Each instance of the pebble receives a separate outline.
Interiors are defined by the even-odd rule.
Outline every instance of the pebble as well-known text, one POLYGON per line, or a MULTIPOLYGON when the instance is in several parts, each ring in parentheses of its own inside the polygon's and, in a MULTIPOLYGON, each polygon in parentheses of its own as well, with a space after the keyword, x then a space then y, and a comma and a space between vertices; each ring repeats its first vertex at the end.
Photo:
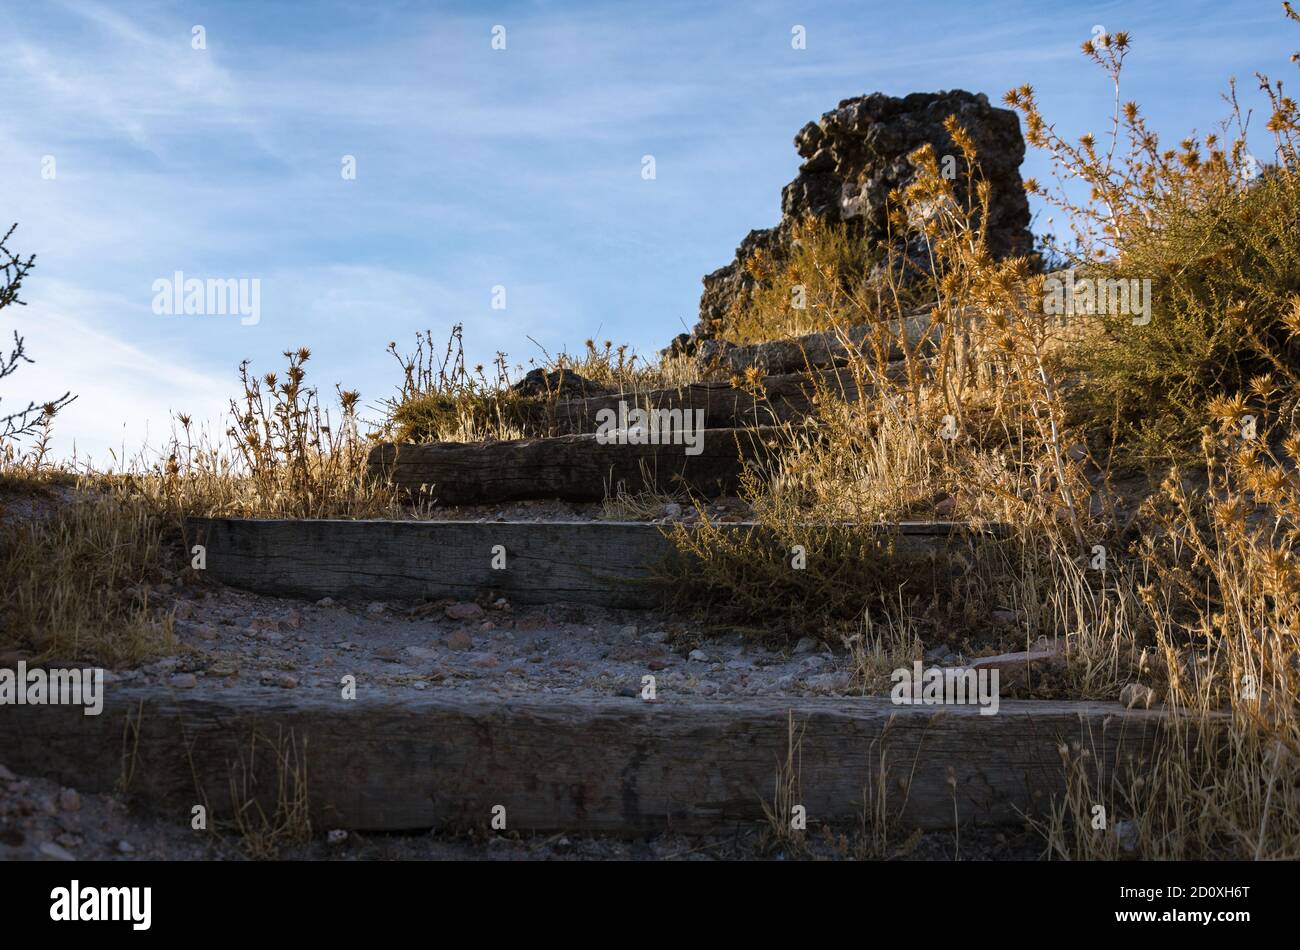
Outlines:
POLYGON ((334 606, 335 602, 333 598, 326 596, 315 602, 315 606, 323 608, 334 606))
POLYGON ((405 652, 416 659, 436 659, 439 655, 439 651, 431 648, 423 647, 414 646, 407 647, 405 652))
POLYGON ((347 830, 339 829, 332 829, 327 834, 327 841, 329 844, 336 845, 346 841, 348 834, 347 830))
POLYGON ((134 853, 136 849, 129 841, 123 839, 117 842, 117 850, 121 853, 127 854, 134 853))
POLYGON ((48 841, 40 844, 38 849, 40 854, 44 857, 51 860, 66 861, 76 861, 75 857, 64 848, 53 842, 48 841))
POLYGON ((445 642, 448 648, 455 651, 465 651, 470 649, 473 644, 472 636, 467 631, 462 629, 454 632, 448 636, 445 642))
POLYGON ((819 646, 819 642, 814 638, 805 636, 798 641, 793 651, 795 655, 798 655, 816 652, 819 646))
POLYGON ((371 602, 366 609, 366 613, 371 616, 375 616, 383 614, 387 608, 385 603, 381 602, 371 602))
POLYGON ((807 677, 805 681, 809 688, 819 692, 842 692, 847 690, 851 687, 853 678, 849 672, 833 672, 807 677))
POLYGON ((59 802, 60 806, 64 811, 71 812, 79 811, 81 807, 81 799, 79 794, 75 789, 69 788, 63 788, 59 794, 59 802))
POLYGON ((445 614, 449 619, 458 620, 475 620, 484 616, 484 609, 477 604, 470 602, 462 602, 449 605, 445 609, 445 614))
POLYGON ((694 662, 709 662, 709 658, 705 652, 699 649, 693 649, 688 655, 688 660, 694 662))
POLYGON ((176 689, 194 689, 197 685, 197 679, 195 675, 191 673, 180 673, 171 677, 169 681, 171 686, 176 689))

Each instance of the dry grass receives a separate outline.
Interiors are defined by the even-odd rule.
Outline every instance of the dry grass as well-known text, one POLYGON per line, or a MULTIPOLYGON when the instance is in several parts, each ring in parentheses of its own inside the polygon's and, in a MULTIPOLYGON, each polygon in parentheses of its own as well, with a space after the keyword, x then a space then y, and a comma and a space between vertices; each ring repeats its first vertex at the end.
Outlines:
POLYGON ((241 753, 239 761, 230 767, 230 799, 234 808, 233 824, 247 853, 251 858, 263 860, 277 857, 283 847, 304 844, 310 841, 312 833, 307 794, 306 741, 302 743, 302 751, 291 729, 287 734, 280 732, 274 739, 255 733, 251 738, 247 757, 241 753), (272 760, 273 787, 270 792, 274 802, 269 812, 262 804, 268 793, 262 788, 268 755, 272 760), (259 757, 263 763, 259 770, 259 757))
MULTIPOLYGON (((498 352, 490 378, 483 366, 465 366, 462 327, 456 324, 441 352, 428 332, 418 335, 414 352, 403 356, 392 343, 388 348, 402 368, 403 378, 397 395, 384 401, 385 420, 380 429, 384 437, 398 442, 472 442, 565 434, 556 424, 556 406, 566 395, 563 387, 552 382, 576 377, 602 389, 627 395, 629 402, 652 390, 689 385, 698 378, 694 361, 683 356, 650 362, 607 340, 601 347, 589 339, 580 355, 544 353, 540 366, 530 360, 531 367, 544 373, 539 392, 525 394, 514 388, 505 354, 498 352)), ((517 376, 525 367, 515 366, 517 376)))

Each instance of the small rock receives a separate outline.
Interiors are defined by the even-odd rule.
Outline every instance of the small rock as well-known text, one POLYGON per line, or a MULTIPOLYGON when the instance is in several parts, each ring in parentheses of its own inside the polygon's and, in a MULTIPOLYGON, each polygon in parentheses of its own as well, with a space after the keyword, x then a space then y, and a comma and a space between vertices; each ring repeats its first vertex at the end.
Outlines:
POLYGON ((795 655, 806 654, 818 651, 819 642, 814 638, 806 636, 800 639, 796 645, 793 651, 795 655))
POLYGON ((384 613, 386 609, 386 604, 382 602, 372 602, 367 606, 366 611, 367 614, 373 616, 379 615, 384 613))
POLYGON ((199 638, 207 641, 211 641, 217 639, 217 632, 210 624, 204 623, 198 626, 195 632, 199 638))
POLYGON ((414 646, 406 648, 405 652, 414 658, 419 659, 436 659, 439 655, 439 651, 431 648, 414 646))
POLYGON ((54 842, 47 841, 40 844, 38 849, 41 856, 49 860, 66 861, 74 861, 75 857, 65 849, 54 842))
POLYGON ((59 802, 60 806, 64 811, 71 812, 79 811, 81 807, 81 801, 79 793, 75 789, 69 788, 63 788, 59 795, 59 802))
POLYGON ((688 660, 694 662, 709 662, 709 658, 705 652, 699 649, 693 649, 688 655, 688 660))
POLYGON ((484 609, 476 603, 468 602, 453 603, 445 608, 445 614, 449 619, 461 621, 468 620, 476 620, 484 616, 484 609))
POLYGON ((299 684, 299 680, 297 676, 289 673, 281 673, 275 679, 275 685, 287 689, 297 688, 299 684))
POLYGON ((135 849, 133 845, 129 841, 122 839, 117 842, 117 850, 121 853, 127 854, 134 853, 135 849))
POLYGON ((332 829, 327 834, 327 842, 332 845, 342 844, 348 838, 348 831, 341 829, 332 829))
POLYGON ((831 672, 808 677, 805 681, 807 686, 814 691, 821 692, 835 693, 847 691, 852 687, 853 679, 852 674, 845 672, 831 672))
POLYGON ((502 597, 493 602, 493 608, 499 610, 508 610, 510 606, 509 602, 506 598, 502 597))
POLYGON ((495 655, 489 654, 481 654, 471 661, 473 666, 483 668, 496 668, 499 664, 499 660, 495 655))
POLYGON ((1032 668, 1039 672, 1043 667, 1060 665, 1064 659, 1056 645, 1048 645, 1044 642, 1035 644, 1034 650, 978 658, 969 663, 969 668, 975 670, 985 670, 998 669, 1000 677, 999 687, 1017 685, 1023 682, 1032 668))
POLYGON ((176 689, 194 689, 197 685, 197 680, 194 674, 190 673, 180 673, 171 677, 169 681, 171 686, 176 689))
POLYGON ((5 781, 7 782, 16 780, 16 775, 3 765, 0 763, 0 781, 5 781))
POLYGON ((472 638, 468 631, 461 629, 454 632, 447 637, 445 643, 448 648, 455 651, 465 651, 471 649, 473 642, 472 638))
POLYGON ((315 602, 315 606, 325 608, 334 606, 335 602, 333 598, 327 596, 315 602))

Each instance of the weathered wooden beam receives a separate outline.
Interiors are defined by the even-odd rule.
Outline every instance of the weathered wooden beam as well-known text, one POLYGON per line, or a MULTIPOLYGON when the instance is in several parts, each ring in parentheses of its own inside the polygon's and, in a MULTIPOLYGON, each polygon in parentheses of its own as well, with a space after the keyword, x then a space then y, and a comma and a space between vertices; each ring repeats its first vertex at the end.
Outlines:
POLYGON ((812 413, 813 399, 820 386, 848 401, 858 399, 859 388, 852 372, 841 368, 810 373, 798 372, 769 376, 762 379, 757 393, 733 386, 730 381, 699 382, 682 387, 560 401, 556 404, 551 418, 546 420, 556 432, 565 434, 594 432, 597 425, 597 415, 604 410, 617 410, 620 403, 641 408, 701 410, 707 428, 742 428, 802 421, 812 413))
POLYGON ((833 367, 846 361, 852 352, 871 353, 871 341, 878 341, 887 360, 900 360, 904 355, 901 341, 911 350, 927 339, 938 339, 941 328, 931 323, 929 312, 910 315, 884 325, 865 324, 786 339, 743 345, 711 340, 701 342, 696 361, 705 369, 721 368, 732 374, 742 374, 751 367, 767 374, 788 374, 812 369, 833 367))
POLYGON ((596 501, 613 494, 621 484, 630 491, 687 489, 704 495, 734 493, 746 465, 763 460, 769 452, 763 444, 766 429, 701 429, 698 454, 687 454, 687 444, 623 444, 590 434, 476 443, 381 444, 372 449, 367 464, 372 477, 382 479, 439 505, 490 504, 530 499, 559 499, 573 501, 596 501))
POLYGON ((761 821, 763 801, 771 803, 778 762, 786 762, 791 721, 798 741, 796 803, 805 806, 810 831, 825 823, 856 824, 883 782, 886 805, 902 829, 1021 822, 1023 814, 1040 814, 1064 788, 1060 743, 1079 743, 1110 780, 1142 770, 1166 721, 1160 711, 1124 710, 1114 704, 1004 701, 996 715, 984 716, 974 706, 895 706, 886 698, 823 699, 759 698, 733 702, 480 696, 458 691, 423 693, 360 683, 352 701, 333 688, 287 692, 243 685, 172 694, 161 688, 109 688, 102 715, 87 717, 80 706, 14 706, 0 715, 0 746, 6 766, 91 791, 112 790, 122 783, 138 805, 188 824, 195 804, 210 808, 210 822, 229 821, 234 807, 255 799, 272 815, 278 791, 305 792, 315 829, 403 830, 487 827, 495 806, 504 806, 508 830, 636 834, 661 831, 726 832, 738 822, 761 821))
MULTIPOLYGON (((647 608, 663 606, 666 592, 657 579, 680 557, 674 544, 656 524, 631 522, 526 522, 189 519, 186 545, 204 544, 207 577, 230 586, 274 595, 405 600, 476 597, 485 593, 499 593, 519 603, 573 602, 616 607, 647 608)), ((916 523, 881 527, 882 533, 894 534, 893 550, 899 557, 924 558, 942 556, 953 543, 972 543, 965 526, 949 523, 916 523)), ((722 530, 740 532, 758 530, 752 522, 721 525, 722 530)))

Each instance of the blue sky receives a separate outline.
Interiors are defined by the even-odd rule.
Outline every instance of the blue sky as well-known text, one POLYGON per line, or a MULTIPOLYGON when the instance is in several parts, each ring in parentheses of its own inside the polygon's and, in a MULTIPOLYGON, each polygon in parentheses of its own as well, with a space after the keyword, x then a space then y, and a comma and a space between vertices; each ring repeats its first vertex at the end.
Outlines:
MULTIPOLYGON (((0 384, 1 407, 74 390, 81 398, 56 421, 55 452, 103 462, 165 441, 173 411, 217 421, 236 388, 235 368, 246 357, 258 371, 278 368, 285 348, 312 347, 310 380, 358 389, 370 407, 394 390, 399 373, 384 347, 429 327, 439 339, 463 321, 470 359, 485 362, 504 349, 514 364, 541 355, 528 336, 553 353, 605 338, 651 353, 695 321, 701 276, 727 262, 746 231, 778 221, 780 189, 798 169, 791 137, 805 123, 855 94, 965 88, 998 99, 1009 87, 1030 81, 1062 133, 1102 132, 1109 103, 1106 79, 1077 52, 1096 26, 1133 34, 1125 88, 1170 143, 1192 128, 1209 131, 1225 109, 1219 95, 1236 75, 1248 104, 1263 108, 1252 76, 1258 68, 1290 81, 1300 36, 1275 2, 1086 3, 1054 2, 640 3, 419 3, 345 2, 109 3, 4 1, 0 3, 0 220, 20 222, 15 248, 39 255, 21 310, 8 308, 0 332, 23 331, 36 363, 0 384), (153 313, 153 282, 177 271, 198 278, 257 278, 261 285, 261 322, 248 327, 232 316, 169 316, 153 313), (790 48, 794 25, 806 27, 807 48, 790 48), (506 49, 490 48, 494 25, 506 27, 506 49), (344 155, 356 156, 355 181, 340 174, 344 155), (656 178, 642 179, 642 156, 654 155, 656 178), (497 285, 506 287, 505 310, 490 306, 497 285), (204 28, 206 49, 191 48, 195 25, 204 28)), ((1032 151, 1022 172, 1044 176, 1044 160, 1032 151)))

